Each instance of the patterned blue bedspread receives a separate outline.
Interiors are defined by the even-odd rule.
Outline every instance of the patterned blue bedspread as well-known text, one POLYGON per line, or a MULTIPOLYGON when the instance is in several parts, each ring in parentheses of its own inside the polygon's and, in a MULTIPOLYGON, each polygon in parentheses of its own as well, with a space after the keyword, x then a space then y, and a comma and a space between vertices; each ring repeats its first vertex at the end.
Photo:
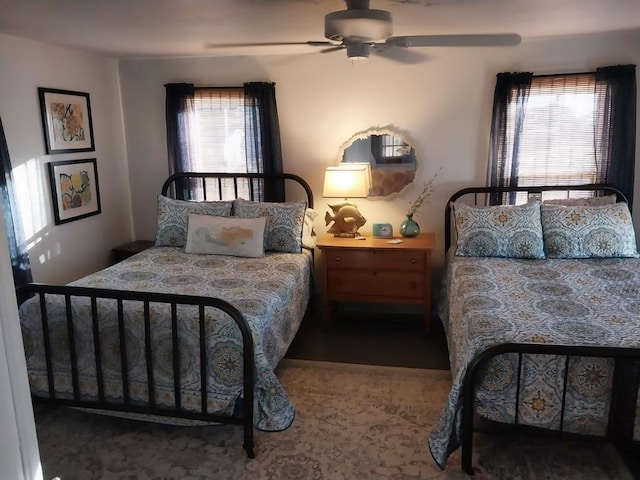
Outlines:
MULTIPOLYGON (((640 259, 553 259, 531 260, 478 257, 459 257, 448 255, 438 312, 446 330, 453 382, 448 401, 437 424, 429 437, 429 447, 436 462, 443 468, 450 453, 460 446, 461 386, 467 367, 476 354, 491 346, 502 343, 537 343, 623 347, 640 347, 640 259)), ((574 356, 569 363, 563 431, 601 435, 606 433, 613 360, 574 356)), ((564 356, 523 355, 518 423, 559 430, 565 362, 564 356)), ((514 423, 516 412, 515 403, 518 372, 516 354, 505 354, 490 360, 476 393, 476 409, 479 414, 493 421, 514 423)), ((640 438, 640 415, 636 415, 634 439, 640 438)))
MULTIPOLYGON (((273 371, 286 352, 297 331, 310 299, 311 263, 309 252, 300 254, 272 253, 260 258, 186 254, 182 248, 154 247, 103 270, 69 284, 78 286, 217 297, 229 301, 244 314, 254 339, 256 364, 255 399, 256 403, 254 423, 257 428, 270 431, 286 429, 293 420, 296 411, 273 371)), ((240 334, 233 320, 221 311, 206 309, 212 320, 208 333, 211 342, 208 347, 209 375, 207 386, 209 393, 209 411, 231 414, 242 390, 242 346, 240 334)), ((154 377, 162 386, 159 396, 161 405, 174 406, 169 306, 156 304, 151 310, 154 377)), ((39 302, 35 297, 21 306, 20 313, 31 387, 33 392, 41 396, 48 396, 39 302)), ((181 371, 186 376, 181 388, 182 407, 200 409, 198 323, 193 316, 181 315, 178 310, 181 349, 181 371)), ((126 337, 130 392, 136 402, 147 403, 147 386, 142 309, 138 306, 126 310, 126 337)), ((96 399, 97 392, 88 301, 74 299, 74 326, 82 367, 79 373, 82 399, 96 399)), ((70 372, 64 355, 68 342, 62 297, 47 298, 57 390, 59 398, 71 398, 70 372)), ((103 363, 107 398, 122 397, 119 343, 114 301, 100 318, 101 350, 108 355, 103 363)), ((109 300, 100 300, 101 311, 109 300)))

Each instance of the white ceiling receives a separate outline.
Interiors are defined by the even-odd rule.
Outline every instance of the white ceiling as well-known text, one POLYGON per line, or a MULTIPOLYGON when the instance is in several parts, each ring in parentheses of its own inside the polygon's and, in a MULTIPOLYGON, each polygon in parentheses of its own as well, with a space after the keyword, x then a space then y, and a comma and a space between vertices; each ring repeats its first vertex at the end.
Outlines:
MULTIPOLYGON (((344 0, 0 0, 0 33, 89 50, 118 57, 190 56, 286 53, 309 51, 312 47, 210 48, 210 44, 281 42, 303 42, 309 40, 324 40, 324 15, 332 11, 346 9, 344 0)), ((394 35, 407 35, 485 33, 519 33, 524 40, 528 38, 569 35, 640 28, 640 0, 371 0, 371 7, 391 11, 394 23, 394 35)))

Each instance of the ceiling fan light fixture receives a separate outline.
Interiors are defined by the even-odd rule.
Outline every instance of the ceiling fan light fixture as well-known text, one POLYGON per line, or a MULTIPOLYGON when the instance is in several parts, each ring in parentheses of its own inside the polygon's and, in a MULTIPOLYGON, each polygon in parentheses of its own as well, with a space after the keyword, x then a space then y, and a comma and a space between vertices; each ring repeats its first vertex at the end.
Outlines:
POLYGON ((371 48, 370 44, 366 43, 348 43, 344 46, 346 46, 347 54, 348 58, 354 60, 361 60, 365 59, 369 57, 371 48))
POLYGON ((356 42, 371 42, 385 40, 392 35, 392 19, 391 15, 388 11, 371 9, 350 9, 348 10, 332 12, 325 16, 325 37, 334 41, 340 41, 348 40, 356 42))

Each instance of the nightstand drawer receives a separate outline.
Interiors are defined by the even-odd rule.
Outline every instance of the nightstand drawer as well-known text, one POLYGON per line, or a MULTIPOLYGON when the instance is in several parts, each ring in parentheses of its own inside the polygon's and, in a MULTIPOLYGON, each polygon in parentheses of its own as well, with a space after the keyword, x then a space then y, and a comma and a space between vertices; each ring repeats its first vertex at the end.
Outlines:
POLYGON ((426 263, 425 254, 421 252, 366 250, 344 249, 334 249, 326 252, 327 269, 331 270, 335 268, 344 269, 371 269, 372 267, 378 270, 424 271, 426 263))
POLYGON ((425 275, 418 273, 408 273, 400 271, 368 270, 329 270, 328 275, 328 294, 330 298, 340 297, 344 299, 351 295, 361 295, 385 297, 422 298, 425 294, 425 275))

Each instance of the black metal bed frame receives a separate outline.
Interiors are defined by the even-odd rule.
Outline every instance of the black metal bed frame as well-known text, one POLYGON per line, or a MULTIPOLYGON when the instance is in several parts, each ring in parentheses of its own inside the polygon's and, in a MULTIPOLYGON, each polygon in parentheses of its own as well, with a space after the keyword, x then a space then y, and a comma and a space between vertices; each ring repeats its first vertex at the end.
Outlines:
MULTIPOLYGON (((254 344, 250 329, 242 313, 226 300, 209 297, 71 286, 31 283, 17 288, 16 292, 19 299, 25 299, 35 295, 39 297, 47 378, 48 397, 33 395, 36 400, 54 404, 92 409, 198 420, 209 422, 239 424, 243 426, 244 435, 243 446, 249 458, 255 458, 253 429, 255 366, 254 344), (228 416, 208 411, 208 396, 207 385, 208 371, 206 359, 207 345, 205 309, 218 309, 230 316, 236 324, 242 337, 243 351, 242 408, 228 416), (178 306, 194 306, 198 309, 201 400, 200 411, 184 407, 181 402, 180 388, 182 384, 178 335, 178 306), (173 352, 173 366, 174 408, 159 405, 156 396, 156 384, 154 380, 154 365, 151 344, 151 325, 150 316, 151 304, 164 304, 169 306, 171 313, 171 332, 173 352), (144 325, 144 342, 143 349, 146 366, 148 401, 146 405, 137 404, 132 400, 129 386, 127 353, 125 337, 124 302, 134 302, 143 309, 144 325), (116 302, 119 334, 120 364, 122 375, 122 397, 117 402, 106 398, 100 335, 98 321, 101 298, 116 302), (56 394, 52 350, 56 347, 50 343, 49 316, 45 299, 50 295, 64 296, 73 399, 61 398, 56 394), (72 310, 72 298, 84 298, 89 300, 91 310, 92 340, 95 357, 97 400, 82 399, 79 385, 78 346, 74 331, 74 320, 72 310)), ((164 182, 161 192, 165 196, 176 181, 192 179, 202 182, 203 191, 207 181, 216 181, 219 187, 224 178, 234 183, 235 199, 238 195, 238 179, 249 179, 250 201, 255 199, 254 181, 271 180, 279 181, 290 180, 300 185, 306 193, 308 206, 313 207, 313 194, 306 181, 294 174, 197 173, 187 172, 173 175, 164 182)))
MULTIPOLYGON (((518 355, 518 380, 515 403, 515 423, 509 427, 523 429, 539 433, 550 432, 544 428, 518 424, 518 408, 520 397, 520 377, 523 354, 539 354, 556 355, 565 357, 565 373, 563 381, 563 393, 567 390, 569 357, 580 356, 612 358, 615 362, 614 366, 613 381, 606 438, 620 451, 640 452, 640 442, 633 440, 634 421, 639 412, 635 412, 640 383, 640 347, 635 348, 555 345, 551 344, 526 344, 504 343, 490 347, 476 355, 468 367, 463 380, 462 389, 463 400, 461 424, 462 428, 461 442, 462 456, 461 462, 463 471, 470 475, 474 474, 472 462, 475 404, 475 389, 483 369, 488 361, 499 355, 511 353, 518 355)), ((445 209, 445 255, 452 244, 452 220, 451 203, 467 195, 473 195, 476 206, 481 195, 485 202, 491 194, 505 194, 515 192, 524 192, 539 198, 544 191, 566 191, 568 199, 570 191, 587 191, 616 194, 618 201, 627 201, 623 193, 613 186, 599 184, 520 187, 472 187, 459 190, 450 197, 445 209)), ((602 438, 573 433, 563 432, 565 405, 563 396, 560 415, 560 429, 551 433, 560 436, 601 439, 602 438)))
MULTIPOLYGON (((189 180, 198 181, 203 191, 204 200, 211 200, 207 198, 206 187, 209 181, 214 181, 218 189, 218 198, 215 200, 222 200, 223 180, 230 180, 234 188, 234 198, 238 198, 238 179, 261 181, 279 181, 290 180, 300 185, 305 190, 307 205, 309 208, 313 208, 313 193, 308 183, 302 178, 297 175, 288 173, 276 174, 250 173, 213 173, 191 172, 183 172, 174 174, 165 181, 161 189, 162 195, 166 195, 175 185, 184 180, 189 180)), ((248 180, 247 185, 249 189, 249 200, 257 200, 256 183, 248 180)))

